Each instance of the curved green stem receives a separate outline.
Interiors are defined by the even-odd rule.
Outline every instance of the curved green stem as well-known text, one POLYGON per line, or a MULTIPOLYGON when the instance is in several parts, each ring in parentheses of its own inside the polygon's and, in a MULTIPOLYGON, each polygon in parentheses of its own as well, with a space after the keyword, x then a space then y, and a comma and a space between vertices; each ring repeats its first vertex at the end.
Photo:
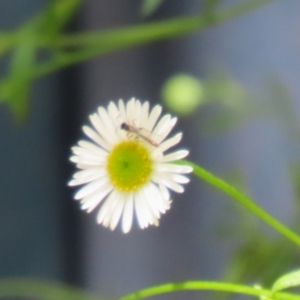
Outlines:
POLYGON ((278 221, 259 206, 250 198, 246 196, 230 185, 221 179, 215 176, 209 172, 199 166, 185 160, 184 163, 194 168, 194 174, 225 193, 230 196, 243 205, 262 220, 291 241, 295 243, 300 246, 300 236, 284 225, 278 221))
MULTIPOLYGON (((187 281, 189 282, 175 283, 169 283, 148 288, 141 290, 119 298, 119 300, 136 300, 158 295, 180 291, 189 291, 193 290, 204 291, 211 291, 226 292, 238 294, 248 295, 256 297, 261 297, 265 296, 265 299, 270 299, 272 298, 266 298, 272 296, 272 293, 270 290, 240 285, 218 282, 196 281, 187 281)), ((286 293, 276 293, 276 299, 287 300, 294 300, 299 299, 299 295, 295 295, 286 293)))

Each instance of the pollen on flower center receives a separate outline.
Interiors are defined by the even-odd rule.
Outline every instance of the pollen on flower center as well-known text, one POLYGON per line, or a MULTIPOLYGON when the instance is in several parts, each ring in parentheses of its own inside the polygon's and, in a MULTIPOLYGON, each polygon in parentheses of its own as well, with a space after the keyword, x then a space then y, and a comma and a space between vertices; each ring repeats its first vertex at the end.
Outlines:
POLYGON ((149 153, 146 147, 138 141, 123 141, 115 146, 112 150, 108 156, 107 164, 106 168, 110 179, 115 188, 121 191, 134 191, 138 189, 148 181, 150 176, 152 172, 152 161, 150 157, 149 153))

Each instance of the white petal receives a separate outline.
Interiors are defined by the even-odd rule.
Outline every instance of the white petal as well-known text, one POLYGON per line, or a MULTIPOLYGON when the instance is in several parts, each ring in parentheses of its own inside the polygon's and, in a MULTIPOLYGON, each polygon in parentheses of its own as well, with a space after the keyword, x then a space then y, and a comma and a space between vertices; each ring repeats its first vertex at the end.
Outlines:
POLYGON ((126 121, 127 119, 125 106, 123 100, 120 99, 118 105, 119 103, 119 107, 120 117, 122 121, 126 121))
POLYGON ((105 127, 107 132, 111 135, 111 137, 115 142, 118 141, 117 130, 117 126, 114 125, 113 121, 112 121, 110 116, 108 115, 107 110, 102 107, 99 107, 98 109, 98 113, 102 122, 105 127))
POLYGON ((108 194, 113 190, 113 186, 109 184, 105 187, 103 187, 92 194, 86 197, 81 200, 81 209, 86 210, 87 210, 88 213, 92 211, 95 207, 99 205, 108 194))
POLYGON ((141 109, 140 118, 139 117, 140 121, 140 126, 141 128, 145 128, 146 130, 146 125, 148 121, 149 113, 149 102, 147 101, 145 102, 144 102, 141 109))
POLYGON ((116 137, 117 139, 116 135, 114 135, 109 131, 107 129, 104 125, 102 121, 97 113, 90 115, 90 119, 93 125, 98 132, 101 136, 108 144, 112 144, 113 145, 117 142, 116 137))
POLYGON ((163 196, 166 201, 169 201, 170 199, 170 193, 168 189, 162 184, 159 184, 159 189, 163 196))
POLYGON ((141 127, 141 108, 142 108, 141 104, 139 100, 136 100, 134 106, 131 116, 131 119, 134 124, 139 128, 141 127))
POLYGON ((170 189, 178 193, 182 193, 184 192, 184 188, 180 185, 171 180, 163 179, 161 182, 170 189))
POLYGON ((123 201, 118 198, 116 193, 115 191, 111 191, 113 192, 107 197, 105 201, 102 205, 97 215, 97 222, 100 223, 98 224, 103 223, 104 226, 106 223, 106 227, 109 225, 111 216, 114 209, 119 201, 123 201))
POLYGON ((104 168, 89 168, 91 169, 76 172, 73 176, 74 178, 83 179, 88 178, 95 175, 103 176, 101 175, 106 174, 106 172, 104 168))
POLYGON ((160 216, 160 211, 159 207, 156 202, 157 202, 157 198, 153 195, 147 187, 143 189, 142 188, 140 195, 139 194, 140 200, 140 202, 143 202, 144 210, 144 215, 147 221, 146 223, 148 227, 148 223, 149 224, 153 225, 155 222, 155 220, 158 220, 160 216))
POLYGON ((87 126, 83 126, 82 128, 85 134, 91 139, 98 144, 104 149, 109 151, 111 149, 111 145, 104 140, 101 136, 92 129, 91 128, 87 126))
POLYGON ((89 194, 81 199, 80 201, 81 205, 94 199, 95 198, 101 198, 101 199, 106 196, 108 192, 107 191, 111 192, 114 188, 110 182, 109 182, 106 178, 102 180, 103 182, 104 183, 100 186, 99 184, 99 188, 97 188, 94 192, 89 194), (105 196, 102 196, 103 195, 105 196))
POLYGON ((124 209, 122 220, 122 228, 124 233, 128 233, 130 230, 132 225, 133 217, 133 196, 132 194, 128 194, 127 197, 125 204, 124 209))
POLYGON ((117 203, 116 207, 114 209, 113 216, 112 214, 110 225, 109 225, 111 230, 114 230, 116 227, 119 221, 123 211, 124 205, 125 202, 119 200, 117 203))
POLYGON ((87 150, 92 151, 94 153, 101 155, 107 155, 107 151, 94 144, 84 140, 82 140, 78 142, 78 145, 83 148, 87 150))
POLYGON ((173 118, 169 120, 170 121, 163 126, 157 134, 158 137, 157 142, 160 143, 164 140, 173 128, 177 121, 177 118, 173 118))
POLYGON ((159 219, 155 219, 153 225, 157 227, 159 226, 159 219))
POLYGON ((74 199, 78 200, 83 198, 90 194, 91 194, 98 189, 99 189, 103 186, 107 184, 108 180, 106 178, 105 180, 101 179, 98 179, 94 181, 90 183, 89 183, 83 187, 75 194, 74 199))
MULTIPOLYGON (((105 170, 104 169, 100 171, 93 169, 91 170, 94 171, 89 173, 91 174, 84 176, 78 177, 71 180, 68 184, 70 186, 74 186, 79 185, 90 182, 94 180, 102 177, 106 175, 107 175, 105 170)), ((85 170, 81 172, 91 171, 89 170, 85 170)), ((75 176, 77 174, 74 174, 74 178, 75 176)))
MULTIPOLYGON (((102 223, 105 227, 112 226, 113 219, 116 212, 116 208, 118 210, 120 210, 121 207, 121 213, 122 213, 124 202, 120 194, 115 189, 111 195, 110 194, 107 200, 109 204, 108 209, 103 219, 102 223)), ((112 227, 115 228, 116 226, 112 227)))
POLYGON ((160 115, 162 111, 162 107, 160 105, 156 105, 152 110, 150 114, 149 118, 148 120, 146 125, 145 123, 145 129, 149 130, 147 131, 152 131, 152 130, 160 115))
POLYGON ((162 162, 170 162, 181 159, 182 158, 186 157, 189 153, 189 151, 185 150, 181 150, 165 155, 164 156, 162 159, 162 162))
POLYGON ((144 204, 143 198, 141 198, 139 194, 136 194, 135 197, 134 201, 136 214, 137 219, 139 224, 142 229, 148 226, 147 213, 145 209, 144 204))
POLYGON ((113 122, 118 116, 119 118, 120 113, 118 108, 114 102, 112 101, 111 100, 108 106, 108 111, 109 115, 113 122))
POLYGON ((193 168, 189 166, 176 164, 167 163, 163 163, 161 164, 157 164, 156 167, 156 171, 161 172, 167 172, 180 173, 184 174, 187 173, 191 173, 193 170, 193 168))
POLYGON ((153 134, 158 135, 163 131, 165 126, 167 126, 169 122, 171 119, 171 115, 169 114, 165 115, 159 120, 159 121, 156 125, 154 129, 153 130, 153 134))
POLYGON ((134 119, 134 112, 135 104, 135 100, 136 99, 132 98, 127 102, 126 109, 126 119, 128 122, 132 122, 136 120, 132 120, 134 119))
MULTIPOLYGON (((87 164, 77 163, 76 166, 78 169, 87 170, 93 168, 92 166, 87 164)), ((97 165, 99 166, 93 166, 96 167, 103 167, 101 166, 97 165)))
POLYGON ((153 136, 157 136, 156 140, 159 144, 162 140, 166 139, 165 138, 172 129, 174 126, 177 120, 177 118, 171 118, 171 115, 167 114, 169 115, 165 115, 158 123, 153 131, 153 136))
POLYGON ((150 183, 148 189, 146 197, 150 198, 149 199, 149 201, 154 201, 156 206, 161 213, 165 213, 167 209, 166 205, 167 201, 166 200, 160 192, 160 191, 156 185, 152 183, 150 183))
POLYGON ((157 206, 158 198, 149 197, 145 197, 146 200, 145 205, 147 208, 151 213, 151 219, 149 221, 152 225, 154 222, 155 224, 154 219, 159 219, 160 217, 160 212, 158 204, 157 206))
POLYGON ((164 185, 170 189, 178 193, 182 193, 184 190, 182 186, 175 181, 172 178, 175 174, 163 172, 164 173, 156 173, 152 175, 152 181, 159 185, 162 184, 164 185))
MULTIPOLYGON (((94 147, 94 149, 87 149, 79 146, 75 146, 71 148, 74 154, 78 155, 79 156, 87 156, 99 158, 105 157, 106 159, 107 153, 107 152, 103 150, 99 147, 93 145, 93 144, 86 142, 87 143, 91 145, 91 147, 94 147)), ((78 143, 82 144, 86 141, 81 141, 78 143)))
POLYGON ((89 157, 75 156, 71 156, 69 160, 77 164, 83 164, 93 166, 100 166, 104 164, 105 158, 98 157, 100 158, 94 159, 89 157))
POLYGON ((120 133, 120 127, 124 120, 122 120, 121 115, 119 110, 115 104, 114 102, 110 102, 108 106, 108 112, 110 117, 113 124, 116 129, 115 131, 119 138, 121 138, 120 133))
POLYGON ((175 135, 175 136, 168 139, 163 142, 159 145, 160 150, 163 152, 167 150, 175 145, 179 143, 182 137, 182 133, 179 133, 175 135))
POLYGON ((171 177, 171 179, 178 183, 183 184, 185 184, 189 182, 190 181, 188 177, 176 174, 173 174, 169 177, 171 177))
POLYGON ((105 161, 106 161, 105 157, 97 156, 89 154, 85 153, 87 154, 81 154, 77 155, 77 154, 70 157, 70 161, 77 163, 79 163, 94 164, 95 166, 100 165, 105 161))

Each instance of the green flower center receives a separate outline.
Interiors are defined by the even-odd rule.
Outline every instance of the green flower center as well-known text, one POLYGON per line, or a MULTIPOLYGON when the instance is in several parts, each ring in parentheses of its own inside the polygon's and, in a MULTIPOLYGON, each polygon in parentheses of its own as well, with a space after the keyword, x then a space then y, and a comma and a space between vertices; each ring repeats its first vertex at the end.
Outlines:
POLYGON ((121 191, 134 191, 138 189, 148 181, 152 171, 153 164, 148 151, 140 142, 136 141, 123 141, 115 146, 112 150, 108 156, 107 169, 109 177, 111 181, 115 188, 121 191))

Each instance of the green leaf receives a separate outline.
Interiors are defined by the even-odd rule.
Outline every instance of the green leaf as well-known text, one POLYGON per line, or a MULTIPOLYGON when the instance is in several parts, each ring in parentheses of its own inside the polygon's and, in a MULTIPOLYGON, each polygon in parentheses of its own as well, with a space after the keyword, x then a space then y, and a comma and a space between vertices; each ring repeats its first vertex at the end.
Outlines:
POLYGON ((0 38, 3 42, 0 47, 0 54, 6 52, 12 45, 12 41, 15 48, 13 53, 10 71, 7 77, 0 82, 0 101, 5 102, 9 105, 14 114, 16 121, 19 122, 23 120, 27 114, 29 103, 30 84, 33 79, 32 75, 35 62, 35 54, 41 37, 49 41, 55 39, 60 33, 61 28, 67 23, 81 2, 81 0, 52 0, 46 9, 21 27, 19 31, 13 33, 12 35, 4 33, 0 33, 0 38))
MULTIPOLYGON (((272 287, 272 291, 275 292, 285 289, 298 286, 300 285, 300 270, 298 270, 284 275, 275 281, 275 282, 272 287)), ((300 296, 299 297, 300 299, 300 296)))
POLYGON ((15 42, 16 38, 15 32, 6 32, 0 31, 0 56, 2 56, 8 52, 11 47, 15 42))
POLYGON ((18 35, 18 42, 13 53, 10 72, 8 76, 1 83, 1 91, 0 96, 2 96, 2 100, 8 104, 13 112, 17 121, 22 121, 26 115, 28 108, 28 102, 31 79, 31 74, 34 63, 37 40, 37 23, 33 23, 21 29, 18 35))
POLYGON ((154 13, 159 7, 162 4, 163 0, 145 0, 141 2, 143 3, 142 4, 140 10, 140 15, 143 17, 147 17, 154 13))
POLYGON ((60 31, 69 21, 76 11, 80 4, 81 4, 82 0, 52 0, 49 5, 45 10, 40 16, 41 24, 41 32, 49 38, 53 38, 58 35, 60 31))

